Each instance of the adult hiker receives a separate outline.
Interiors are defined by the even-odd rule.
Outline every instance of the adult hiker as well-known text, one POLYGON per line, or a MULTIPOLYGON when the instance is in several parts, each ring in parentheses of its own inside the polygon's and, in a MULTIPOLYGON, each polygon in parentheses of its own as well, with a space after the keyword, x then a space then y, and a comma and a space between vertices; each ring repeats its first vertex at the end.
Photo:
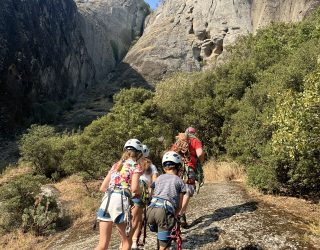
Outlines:
MULTIPOLYGON (((154 166, 149 158, 150 150, 146 145, 143 145, 143 154, 144 158, 139 160, 139 164, 143 168, 143 173, 140 177, 140 188, 141 192, 139 197, 132 198, 134 205, 132 210, 133 220, 133 225, 132 250, 138 250, 139 239, 143 228, 146 235, 146 227, 142 228, 143 220, 143 214, 147 204, 148 206, 149 199, 151 196, 151 185, 156 179, 158 175, 157 168, 154 166)), ((146 242, 143 239, 143 244, 146 242)), ((145 239, 145 234, 144 237, 145 239)))
POLYGON ((111 238, 113 224, 115 224, 121 237, 121 242, 122 250, 130 250, 132 245, 131 232, 131 213, 130 198, 140 193, 139 184, 139 179, 142 173, 142 170, 140 166, 137 162, 143 156, 142 149, 143 151, 142 144, 138 139, 130 139, 125 143, 123 155, 119 161, 115 164, 112 167, 105 178, 100 188, 100 191, 105 192, 102 202, 98 211, 97 218, 99 222, 99 229, 100 233, 99 238, 99 243, 95 250, 103 250, 107 249, 111 238))
POLYGON ((186 186, 183 180, 177 175, 182 165, 182 160, 180 155, 172 150, 163 155, 162 163, 165 173, 157 178, 154 184, 154 191, 152 199, 147 211, 147 222, 151 231, 156 232, 160 250, 168 249, 170 247, 172 232, 177 222, 177 217, 181 209, 183 196, 186 191, 186 186))
POLYGON ((186 185, 186 189, 187 191, 183 197, 182 208, 181 207, 180 218, 181 225, 184 229, 188 226, 186 218, 186 213, 189 202, 195 191, 196 176, 195 172, 198 164, 203 165, 204 159, 204 154, 202 146, 202 142, 197 138, 196 133, 197 133, 196 129, 192 127, 188 127, 185 132, 187 135, 189 148, 189 156, 185 163, 186 185))

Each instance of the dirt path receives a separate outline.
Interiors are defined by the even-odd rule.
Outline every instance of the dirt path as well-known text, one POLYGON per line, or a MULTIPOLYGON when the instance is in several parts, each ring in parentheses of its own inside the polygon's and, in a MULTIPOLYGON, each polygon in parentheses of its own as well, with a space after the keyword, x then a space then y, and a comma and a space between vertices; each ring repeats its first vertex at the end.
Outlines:
MULTIPOLYGON (((240 249, 244 250, 265 249, 320 249, 320 246, 312 245, 308 239, 309 234, 305 226, 305 222, 294 216, 278 210, 268 205, 256 202, 250 199, 240 184, 229 182, 227 183, 207 184, 201 190, 199 195, 195 196, 190 205, 190 209, 188 214, 189 228, 182 231, 183 235, 183 249, 212 249, 227 250, 240 249)), ((98 238, 98 233, 96 232, 91 234, 68 237, 68 234, 53 246, 49 249, 78 249, 80 250, 93 249, 97 242, 98 238)), ((149 232, 145 249, 156 249, 156 241, 155 234, 149 232)), ((118 239, 116 233, 114 234, 110 249, 118 249, 118 239)))

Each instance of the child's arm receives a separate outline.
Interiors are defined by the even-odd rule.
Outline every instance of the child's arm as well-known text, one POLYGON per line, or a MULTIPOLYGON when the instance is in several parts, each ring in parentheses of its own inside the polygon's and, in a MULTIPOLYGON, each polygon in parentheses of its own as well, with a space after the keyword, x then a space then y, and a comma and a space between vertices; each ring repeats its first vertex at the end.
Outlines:
POLYGON ((131 190, 132 194, 140 194, 139 179, 141 175, 140 173, 134 173, 132 176, 131 186, 131 190))
POLYGON ((152 176, 151 180, 152 178, 152 183, 155 182, 155 181, 157 178, 159 174, 158 175, 158 171, 155 165, 152 164, 151 166, 152 172, 152 176))
POLYGON ((111 177, 111 171, 109 171, 109 172, 105 178, 102 184, 101 185, 99 190, 102 192, 106 192, 107 189, 109 185, 111 177))
POLYGON ((180 213, 182 206, 183 199, 184 193, 180 193, 179 202, 178 206, 176 210, 175 214, 176 218, 180 213))

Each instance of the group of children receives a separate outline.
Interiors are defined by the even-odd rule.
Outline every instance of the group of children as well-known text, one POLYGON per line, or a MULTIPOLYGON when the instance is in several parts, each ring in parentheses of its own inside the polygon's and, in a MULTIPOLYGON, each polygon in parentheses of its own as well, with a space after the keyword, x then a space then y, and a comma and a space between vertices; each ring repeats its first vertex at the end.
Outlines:
POLYGON ((122 157, 117 163, 113 165, 101 185, 100 190, 105 193, 98 211, 99 230, 100 232, 99 243, 95 250, 103 250, 108 249, 111 237, 113 225, 117 227, 121 240, 120 249, 125 250, 138 249, 138 240, 143 220, 143 209, 147 206, 146 216, 145 220, 151 231, 156 232, 160 250, 168 249, 170 242, 170 235, 172 230, 176 224, 176 220, 179 215, 182 205, 183 196, 187 191, 186 185, 182 179, 177 175, 182 165, 182 159, 180 155, 174 151, 169 151, 164 154, 162 160, 162 164, 165 174, 158 176, 157 169, 148 158, 150 150, 137 139, 130 139, 125 143, 122 157), (151 199, 146 198, 146 193, 150 195, 151 199))

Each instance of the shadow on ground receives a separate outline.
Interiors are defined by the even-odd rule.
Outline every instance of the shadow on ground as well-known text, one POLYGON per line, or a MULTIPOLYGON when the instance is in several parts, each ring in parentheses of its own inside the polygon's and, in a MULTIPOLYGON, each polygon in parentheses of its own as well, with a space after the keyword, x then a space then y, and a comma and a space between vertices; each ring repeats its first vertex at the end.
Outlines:
POLYGON ((257 245, 247 245, 247 246, 239 248, 239 249, 232 247, 225 247, 218 249, 221 250, 263 250, 263 249, 261 246, 257 245))
POLYGON ((247 202, 239 205, 228 207, 216 209, 213 214, 204 215, 198 218, 191 223, 188 228, 192 228, 196 226, 197 226, 196 229, 204 228, 210 226, 213 222, 223 220, 227 218, 231 217, 236 214, 255 211, 257 209, 257 205, 258 203, 254 201, 250 201, 252 202, 247 202))
MULTIPOLYGON (((186 248, 190 247, 193 249, 197 249, 207 244, 215 242, 219 240, 219 236, 221 232, 221 229, 217 227, 208 228, 210 225, 217 221, 223 220, 231 217, 237 214, 241 213, 252 212, 257 209, 257 202, 247 202, 246 203, 230 207, 220 208, 214 211, 214 213, 202 216, 193 221, 189 226, 188 229, 195 230, 200 230, 201 233, 197 234, 193 234, 189 235, 185 241, 186 248)), ((261 250, 262 248, 258 246, 254 245, 248 245, 240 250, 261 250)), ((227 247, 220 250, 231 250, 236 249, 231 247, 227 247)))

